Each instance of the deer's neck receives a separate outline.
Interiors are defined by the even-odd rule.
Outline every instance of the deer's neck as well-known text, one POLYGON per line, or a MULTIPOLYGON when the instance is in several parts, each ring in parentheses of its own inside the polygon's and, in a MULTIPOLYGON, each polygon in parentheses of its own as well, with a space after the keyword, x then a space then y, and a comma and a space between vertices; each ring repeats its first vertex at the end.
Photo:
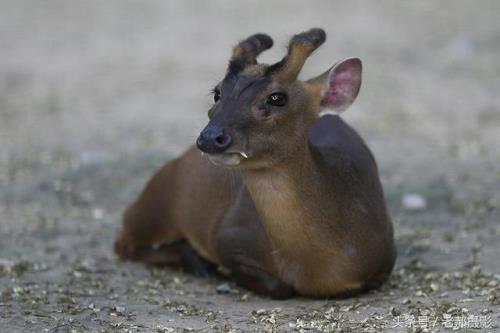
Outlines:
POLYGON ((328 233, 325 216, 330 217, 333 203, 333 195, 325 192, 320 170, 313 160, 308 146, 304 144, 304 149, 297 153, 295 159, 272 169, 245 172, 243 176, 246 185, 249 191, 275 251, 298 259, 317 247, 319 242, 328 237, 328 233))

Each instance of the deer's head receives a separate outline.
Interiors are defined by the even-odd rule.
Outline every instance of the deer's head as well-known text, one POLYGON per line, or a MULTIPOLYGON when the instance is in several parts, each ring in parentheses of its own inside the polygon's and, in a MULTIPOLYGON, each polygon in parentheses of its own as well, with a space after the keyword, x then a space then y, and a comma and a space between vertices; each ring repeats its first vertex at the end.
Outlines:
POLYGON ((274 42, 266 34, 256 34, 242 41, 234 48, 225 77, 213 90, 214 103, 208 113, 210 121, 197 140, 197 145, 200 150, 208 155, 211 161, 217 164, 250 168, 268 167, 294 157, 294 152, 307 143, 307 133, 314 121, 324 112, 341 113, 356 99, 361 83, 361 61, 355 57, 339 62, 319 76, 306 81, 297 80, 298 75, 309 55, 325 41, 326 35, 322 29, 315 28, 294 36, 290 41, 287 54, 282 60, 272 65, 258 64, 256 58, 263 51, 270 48, 274 42))

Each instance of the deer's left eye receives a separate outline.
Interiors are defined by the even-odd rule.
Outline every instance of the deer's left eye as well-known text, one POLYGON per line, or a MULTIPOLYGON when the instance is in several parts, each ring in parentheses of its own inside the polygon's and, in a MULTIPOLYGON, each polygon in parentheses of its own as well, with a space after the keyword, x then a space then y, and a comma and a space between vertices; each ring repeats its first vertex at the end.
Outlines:
POLYGON ((274 93, 270 95, 269 95, 267 99, 267 104, 274 106, 278 106, 280 107, 285 105, 287 101, 287 96, 283 93, 274 93))
POLYGON ((213 94, 214 102, 218 102, 220 99, 220 91, 218 89, 214 89, 213 92, 213 94))

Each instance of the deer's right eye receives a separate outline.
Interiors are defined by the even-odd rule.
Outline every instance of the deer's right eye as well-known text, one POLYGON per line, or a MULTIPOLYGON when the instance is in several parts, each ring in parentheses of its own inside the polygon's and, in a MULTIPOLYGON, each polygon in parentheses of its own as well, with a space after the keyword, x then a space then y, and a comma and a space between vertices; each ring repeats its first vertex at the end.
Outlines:
POLYGON ((278 106, 280 107, 285 105, 287 101, 287 96, 283 93, 274 93, 270 95, 269 95, 267 100, 267 104, 274 106, 278 106))
POLYGON ((218 89, 214 89, 213 92, 213 94, 214 102, 218 102, 220 99, 220 91, 218 89))

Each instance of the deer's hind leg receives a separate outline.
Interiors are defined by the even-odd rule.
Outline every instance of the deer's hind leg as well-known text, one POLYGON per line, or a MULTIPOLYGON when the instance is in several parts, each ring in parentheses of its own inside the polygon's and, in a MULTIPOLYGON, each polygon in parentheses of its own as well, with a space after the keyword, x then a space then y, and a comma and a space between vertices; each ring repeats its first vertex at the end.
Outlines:
POLYGON ((169 216, 169 191, 172 187, 171 180, 173 176, 173 164, 169 163, 161 169, 152 177, 137 200, 126 210, 123 219, 123 227, 115 243, 115 251, 122 259, 140 261, 155 265, 167 265, 182 268, 205 276, 211 269, 211 265, 199 256, 185 239, 182 233, 169 216))

